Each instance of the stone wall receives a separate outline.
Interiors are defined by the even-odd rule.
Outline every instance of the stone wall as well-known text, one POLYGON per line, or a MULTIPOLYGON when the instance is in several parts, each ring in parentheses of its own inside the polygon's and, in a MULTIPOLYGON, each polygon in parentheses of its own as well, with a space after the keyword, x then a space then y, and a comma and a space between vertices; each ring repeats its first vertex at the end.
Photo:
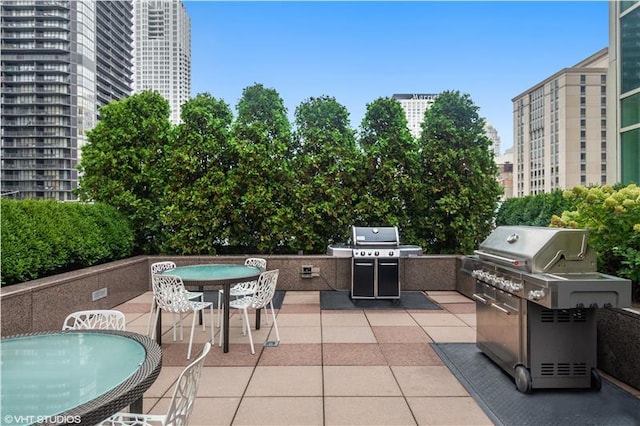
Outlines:
MULTIPOLYGON (((1 335, 5 336, 57 329, 61 327, 64 320, 69 313, 87 309, 109 309, 150 290, 150 263, 165 260, 173 260, 179 266, 207 263, 243 263, 248 256, 185 256, 177 257, 155 256, 139 256, 27 282, 2 288, 0 295, 1 335), (93 301, 93 293, 106 289, 106 297, 93 301)), ((323 255, 302 255, 296 256, 274 255, 266 257, 269 269, 280 269, 278 289, 287 291, 310 290, 350 290, 351 258, 342 258, 323 255), (301 273, 303 265, 310 266, 317 271, 317 276, 305 279, 301 273)), ((402 290, 455 290, 458 277, 458 256, 416 256, 400 259, 400 277, 402 290)))

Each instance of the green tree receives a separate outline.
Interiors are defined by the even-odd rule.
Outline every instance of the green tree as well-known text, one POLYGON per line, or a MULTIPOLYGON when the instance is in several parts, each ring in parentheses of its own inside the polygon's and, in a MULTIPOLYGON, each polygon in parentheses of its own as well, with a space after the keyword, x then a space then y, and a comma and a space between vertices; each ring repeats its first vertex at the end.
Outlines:
POLYGON ((507 199, 501 204, 496 216, 496 226, 509 225, 549 226, 554 215, 561 215, 565 211, 573 209, 573 204, 571 200, 563 196, 563 191, 556 190, 552 192, 507 199))
POLYGON ((216 99, 206 92, 188 101, 182 107, 182 124, 176 127, 164 160, 164 168, 167 180, 164 197, 166 201, 163 211, 162 219, 167 240, 163 252, 168 253, 193 254, 216 254, 216 248, 224 244, 228 234, 231 204, 228 183, 230 156, 229 138, 233 115, 229 106, 221 100, 216 99))
POLYGON ((100 109, 101 118, 95 128, 88 133, 88 143, 83 147, 79 169, 81 173, 78 195, 81 200, 104 202, 115 207, 129 218, 136 233, 136 249, 148 253, 156 251, 162 238, 160 213, 165 182, 161 162, 171 129, 169 104, 158 92, 145 91, 119 101, 114 101, 100 109))
POLYGON ((291 143, 291 128, 283 101, 274 89, 268 89, 259 83, 244 89, 237 107, 238 116, 232 126, 231 157, 229 176, 229 199, 232 204, 228 242, 232 246, 239 246, 246 250, 262 253, 290 250, 291 240, 291 224, 295 217, 293 207, 293 174, 289 161, 292 156, 291 143))
POLYGON ((295 115, 294 156, 292 162, 296 177, 296 220, 292 227, 295 231, 297 249, 318 253, 326 251, 327 243, 344 242, 349 233, 349 226, 354 221, 354 208, 358 186, 357 174, 359 170, 360 154, 357 148, 353 131, 350 127, 348 110, 332 97, 323 96, 305 100, 296 108, 295 115))
POLYGON ((446 91, 439 95, 432 106, 425 113, 420 141, 420 188, 413 200, 415 210, 423 212, 422 216, 416 219, 415 227, 416 235, 423 237, 421 244, 428 253, 471 253, 491 231, 498 200, 502 191, 496 179, 498 171, 484 128, 484 120, 478 114, 478 108, 467 94, 462 95, 456 91, 446 91))
POLYGON ((416 189, 414 176, 418 163, 418 143, 409 132, 404 111, 397 100, 388 98, 380 98, 367 105, 367 110, 361 125, 361 135, 359 141, 365 155, 364 177, 362 190, 357 211, 361 215, 358 219, 364 224, 377 225, 394 225, 399 227, 405 242, 414 240, 412 225, 412 216, 414 212, 409 209, 411 205, 407 201, 411 199, 416 189))

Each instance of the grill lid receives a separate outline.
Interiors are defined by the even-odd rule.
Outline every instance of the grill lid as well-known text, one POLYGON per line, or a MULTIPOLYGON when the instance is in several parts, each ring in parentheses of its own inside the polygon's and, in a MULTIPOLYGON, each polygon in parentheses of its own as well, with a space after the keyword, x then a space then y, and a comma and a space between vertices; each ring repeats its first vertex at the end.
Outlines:
POLYGON ((521 226, 502 226, 496 228, 480 245, 475 252, 481 259, 513 267, 534 273, 549 272, 559 273, 570 272, 594 272, 597 268, 595 252, 588 245, 588 233, 586 229, 573 229, 521 226))
POLYGON ((352 226, 352 243, 353 247, 374 246, 384 246, 386 247, 399 245, 399 233, 397 227, 364 227, 352 226))

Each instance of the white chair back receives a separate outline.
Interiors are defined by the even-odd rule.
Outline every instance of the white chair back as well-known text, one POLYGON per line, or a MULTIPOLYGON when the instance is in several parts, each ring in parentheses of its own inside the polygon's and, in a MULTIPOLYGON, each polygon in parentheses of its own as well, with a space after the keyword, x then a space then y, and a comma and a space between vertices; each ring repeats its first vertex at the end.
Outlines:
POLYGON ((258 279, 258 281, 251 305, 252 308, 259 309, 263 308, 270 303, 275 293, 279 273, 279 269, 262 272, 258 279))
POLYGON ((158 262, 151 264, 151 273, 152 275, 156 274, 160 274, 160 273, 171 269, 175 269, 176 268, 176 264, 174 262, 170 261, 161 261, 163 262, 158 262))
POLYGON ((262 271, 264 272, 265 271, 267 267, 267 263, 266 259, 260 258, 247 258, 245 261, 245 266, 253 266, 258 268, 262 271))
POLYGON ((122 312, 115 310, 86 310, 72 313, 67 316, 63 323, 62 330, 88 330, 92 329, 113 330, 120 330, 124 331, 126 327, 126 321, 125 316, 122 312))
POLYGON ((188 421, 193 409, 204 360, 211 347, 211 343, 207 342, 204 347, 202 352, 198 358, 185 368, 177 380, 176 384, 164 425, 165 424, 180 426, 188 425, 188 421))
POLYGON ((165 274, 159 275, 152 275, 152 281, 154 297, 158 308, 171 312, 177 313, 192 312, 192 305, 189 299, 189 295, 182 280, 179 276, 165 274))

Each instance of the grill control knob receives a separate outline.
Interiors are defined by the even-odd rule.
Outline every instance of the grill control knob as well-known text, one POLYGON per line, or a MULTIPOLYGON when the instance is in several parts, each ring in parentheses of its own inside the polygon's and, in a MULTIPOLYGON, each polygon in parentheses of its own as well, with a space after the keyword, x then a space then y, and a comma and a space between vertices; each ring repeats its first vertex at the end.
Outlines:
POLYGON ((394 251, 389 251, 388 255, 389 257, 393 257, 394 255, 394 251))
POLYGON ((374 255, 375 253, 375 256, 379 256, 379 251, 375 251, 374 255))
POLYGON ((538 301, 544 298, 545 294, 544 290, 540 289, 541 290, 530 290, 528 296, 529 299, 534 301, 538 301))

